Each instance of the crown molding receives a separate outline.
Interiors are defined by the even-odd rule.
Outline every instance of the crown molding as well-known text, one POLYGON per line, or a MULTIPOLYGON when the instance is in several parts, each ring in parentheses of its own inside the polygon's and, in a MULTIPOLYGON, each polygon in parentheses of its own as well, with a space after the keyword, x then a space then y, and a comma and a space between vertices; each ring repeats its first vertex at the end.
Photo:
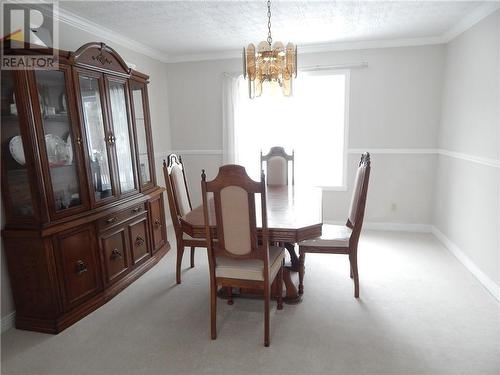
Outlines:
POLYGON ((191 54, 171 55, 168 60, 168 63, 193 62, 213 60, 220 60, 242 58, 242 46, 241 50, 232 50, 214 51, 201 53, 191 54))
POLYGON ((456 24, 446 32, 442 36, 443 42, 447 43, 455 38, 478 23, 482 20, 490 15, 500 8, 500 1, 492 1, 486 2, 480 5, 471 12, 464 17, 456 24))
MULTIPOLYGON (((393 39, 389 39, 365 41, 340 42, 304 45, 298 45, 299 50, 303 54, 332 52, 337 51, 405 47, 445 44, 473 26, 500 8, 500 1, 490 1, 480 5, 462 19, 455 25, 442 35, 433 37, 393 39)), ((83 31, 91 33, 117 44, 165 63, 193 62, 202 61, 232 59, 241 58, 241 50, 227 50, 212 52, 170 55, 138 41, 125 37, 114 31, 68 11, 59 6, 57 18, 59 21, 83 31)))
POLYGON ((319 44, 314 44, 299 46, 301 53, 316 53, 336 51, 370 49, 387 48, 404 47, 419 46, 440 44, 444 43, 442 37, 425 37, 423 38, 388 39, 365 41, 342 42, 319 44))
POLYGON ((59 6, 59 8, 56 17, 58 21, 78 29, 98 36, 103 39, 105 39, 136 52, 140 53, 165 63, 169 62, 169 58, 168 55, 158 50, 135 40, 123 36, 116 32, 94 22, 66 10, 59 6))
MULTIPOLYGON (((298 45, 298 49, 301 54, 322 53, 337 51, 387 48, 404 47, 419 46, 441 44, 445 43, 442 37, 429 37, 425 38, 390 39, 366 41, 340 42, 318 44, 298 45)), ((190 62, 213 60, 218 60, 242 58, 242 50, 225 50, 225 51, 201 53, 197 54, 174 55, 169 58, 169 63, 190 62)))

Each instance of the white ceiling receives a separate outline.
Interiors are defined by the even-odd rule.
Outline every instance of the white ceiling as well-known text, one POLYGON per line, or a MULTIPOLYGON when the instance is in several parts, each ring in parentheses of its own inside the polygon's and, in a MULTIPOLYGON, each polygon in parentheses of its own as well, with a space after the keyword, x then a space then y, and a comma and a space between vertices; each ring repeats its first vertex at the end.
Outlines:
MULTIPOLYGON (((158 51, 170 59, 179 59, 217 52, 239 50, 250 42, 257 43, 267 37, 266 1, 65 1, 58 3, 62 12, 85 19, 158 51)), ((485 6, 485 2, 459 1, 343 1, 339 2, 313 1, 274 1, 272 5, 272 25, 273 39, 285 42, 292 41, 301 47, 318 44, 440 38, 469 16, 485 6)))

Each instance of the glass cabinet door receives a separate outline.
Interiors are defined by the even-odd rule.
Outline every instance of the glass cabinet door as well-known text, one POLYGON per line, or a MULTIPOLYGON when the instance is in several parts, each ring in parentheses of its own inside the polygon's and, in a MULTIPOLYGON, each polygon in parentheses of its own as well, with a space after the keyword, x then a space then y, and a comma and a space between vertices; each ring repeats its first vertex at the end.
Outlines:
POLYGON ((78 162, 75 154, 76 148, 81 142, 80 137, 75 135, 69 110, 69 103, 66 84, 68 71, 64 70, 38 70, 34 72, 38 95, 39 107, 43 130, 47 162, 50 173, 50 185, 53 197, 53 207, 56 213, 82 205, 82 195, 80 182, 78 162))
POLYGON ((111 143, 111 139, 106 137, 106 131, 103 119, 103 106, 100 92, 101 82, 100 78, 92 76, 79 75, 79 84, 84 125, 85 126, 86 138, 90 162, 91 180, 94 192, 94 200, 98 202, 110 197, 114 196, 113 181, 110 166, 110 150, 107 146, 111 143))
POLYGON ((117 162, 120 191, 123 194, 136 190, 132 149, 131 142, 132 138, 130 133, 127 100, 126 95, 126 87, 123 81, 108 80, 109 100, 112 124, 113 126, 112 142, 115 146, 117 162))
POLYGON ((144 106, 146 102, 146 98, 144 90, 144 85, 141 83, 131 81, 131 87, 134 121, 136 132, 136 143, 138 158, 138 166, 140 185, 142 187, 148 186, 152 183, 152 179, 150 157, 148 147, 148 130, 147 126, 149 119, 145 117, 148 115, 144 106))
POLYGON ((1 160, 3 172, 3 179, 2 183, 5 206, 5 212, 14 218, 24 220, 32 218, 34 214, 33 204, 29 178, 20 126, 19 109, 16 101, 13 71, 1 70, 1 160))

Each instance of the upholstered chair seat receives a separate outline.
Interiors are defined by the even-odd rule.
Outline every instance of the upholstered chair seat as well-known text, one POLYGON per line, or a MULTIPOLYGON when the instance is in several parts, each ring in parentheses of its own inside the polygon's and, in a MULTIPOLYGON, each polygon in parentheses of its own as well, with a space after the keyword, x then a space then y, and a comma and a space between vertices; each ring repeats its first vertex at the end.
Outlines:
POLYGON ((315 238, 306 240, 299 243, 299 293, 303 294, 303 282, 305 271, 305 257, 306 253, 338 254, 344 254, 349 256, 350 270, 350 275, 354 282, 354 294, 355 298, 359 298, 359 279, 357 255, 359 238, 361 231, 364 216, 371 164, 369 153, 364 153, 361 157, 355 177, 350 207, 346 225, 322 225, 322 236, 315 238))
MULTIPOLYGON (((258 259, 245 259, 241 260, 221 256, 216 258, 216 277, 220 277, 245 280, 249 280, 264 281, 264 264, 262 260, 258 259)), ((269 251, 270 279, 273 280, 279 271, 285 256, 283 248, 273 246, 269 246, 269 251)))
POLYGON ((345 225, 331 225, 323 224, 322 229, 322 235, 319 237, 305 240, 300 242, 298 246, 325 247, 349 247, 349 241, 353 230, 345 225))

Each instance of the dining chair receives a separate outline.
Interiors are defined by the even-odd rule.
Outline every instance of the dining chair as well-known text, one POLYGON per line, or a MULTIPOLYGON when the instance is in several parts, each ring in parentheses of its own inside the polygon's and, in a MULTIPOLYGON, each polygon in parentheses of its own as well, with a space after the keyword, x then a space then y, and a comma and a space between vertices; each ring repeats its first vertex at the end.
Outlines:
POLYGON ((185 247, 191 247, 190 262, 190 267, 194 268, 194 262, 195 248, 198 247, 206 248, 206 243, 205 239, 197 239, 193 238, 183 231, 180 220, 181 217, 191 211, 192 207, 188 188, 185 174, 185 170, 181 157, 173 153, 167 156, 167 161, 163 161, 163 169, 166 186, 170 212, 176 237, 177 249, 176 274, 176 283, 181 284, 181 266, 185 247))
POLYGON ((305 253, 311 253, 334 254, 345 254, 349 256, 350 266, 350 276, 354 282, 354 294, 355 298, 359 298, 359 282, 357 252, 359 239, 364 217, 366 201, 371 165, 369 153, 363 153, 357 170, 348 218, 345 226, 337 225, 327 225, 323 224, 321 237, 306 240, 299 242, 299 293, 303 295, 303 282, 305 270, 305 253))
POLYGON ((292 185, 294 185, 294 150, 291 155, 287 154, 284 148, 280 146, 276 146, 271 148, 268 154, 264 155, 260 151, 260 156, 261 170, 264 170, 263 165, 266 161, 266 169, 267 185, 276 185, 280 186, 289 184, 289 177, 288 179, 289 168, 288 163, 291 162, 292 168, 292 185))
POLYGON ((277 307, 280 311, 283 307, 282 291, 283 287, 283 274, 284 252, 283 248, 270 246, 268 233, 267 220, 265 177, 262 173, 260 182, 253 181, 247 174, 244 167, 236 165, 226 165, 221 167, 215 179, 207 182, 205 173, 203 169, 201 186, 202 190, 205 226, 206 232, 210 278, 211 339, 217 339, 216 319, 217 305, 217 288, 220 286, 229 290, 233 287, 257 289, 263 290, 264 300, 264 346, 270 346, 269 330, 271 287, 272 282, 276 279, 277 283, 277 307), (261 205, 261 237, 257 236, 255 198, 256 194, 260 194, 261 205), (210 221, 208 193, 213 195, 215 217, 210 221), (215 224, 216 236, 211 231, 211 225, 215 224))

